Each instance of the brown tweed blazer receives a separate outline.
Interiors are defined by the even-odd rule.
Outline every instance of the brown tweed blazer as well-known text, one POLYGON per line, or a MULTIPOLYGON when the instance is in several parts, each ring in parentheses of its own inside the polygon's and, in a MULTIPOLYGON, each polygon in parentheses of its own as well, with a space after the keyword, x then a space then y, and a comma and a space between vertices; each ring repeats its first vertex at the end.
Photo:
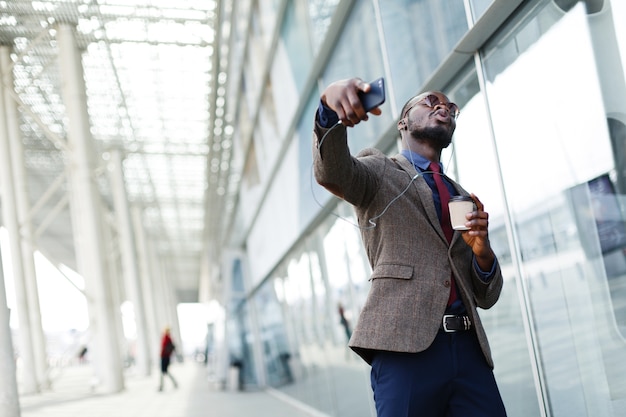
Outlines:
MULTIPOLYGON (((430 346, 439 330, 449 295, 451 273, 455 277, 458 289, 473 324, 487 362, 493 368, 493 362, 487 338, 476 308, 488 309, 498 300, 503 282, 499 265, 489 284, 481 280, 472 263, 473 252, 456 230, 450 246, 440 226, 430 187, 405 157, 400 154, 390 158, 375 149, 365 149, 355 157, 351 156, 347 143, 346 128, 342 125, 334 127, 324 139, 320 149, 319 141, 328 130, 321 127, 315 122, 313 152, 315 179, 325 188, 354 206, 361 230, 362 239, 372 270, 370 292, 348 345, 370 364, 375 350, 403 352, 421 352, 430 346), (389 204, 406 189, 406 193, 389 204)), ((460 195, 469 194, 457 184, 448 178, 460 195)))

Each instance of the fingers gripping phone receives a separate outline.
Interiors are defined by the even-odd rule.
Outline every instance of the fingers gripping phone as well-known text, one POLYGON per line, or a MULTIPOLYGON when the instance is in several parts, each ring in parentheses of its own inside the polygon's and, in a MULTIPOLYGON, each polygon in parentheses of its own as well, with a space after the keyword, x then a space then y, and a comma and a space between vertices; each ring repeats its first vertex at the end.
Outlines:
POLYGON ((385 78, 381 77, 369 83, 370 85, 370 90, 368 93, 358 92, 358 95, 365 110, 368 112, 375 108, 381 106, 385 101, 385 92, 384 79, 385 78))

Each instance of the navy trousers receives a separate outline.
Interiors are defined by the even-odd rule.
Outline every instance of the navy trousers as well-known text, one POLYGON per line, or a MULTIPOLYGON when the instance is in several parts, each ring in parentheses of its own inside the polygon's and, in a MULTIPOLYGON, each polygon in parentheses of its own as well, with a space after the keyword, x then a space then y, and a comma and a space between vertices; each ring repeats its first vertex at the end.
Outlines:
POLYGON ((419 353, 377 352, 372 362, 371 381, 378 417, 505 417, 506 413, 492 370, 487 364, 473 330, 453 333, 439 332, 431 346, 425 351, 419 353))

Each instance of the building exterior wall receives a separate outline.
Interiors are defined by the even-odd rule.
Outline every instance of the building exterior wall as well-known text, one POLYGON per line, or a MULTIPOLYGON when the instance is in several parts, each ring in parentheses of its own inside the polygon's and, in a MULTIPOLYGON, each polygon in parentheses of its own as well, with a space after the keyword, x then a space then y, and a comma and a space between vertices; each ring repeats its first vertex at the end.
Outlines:
POLYGON ((501 300, 491 310, 481 312, 494 355, 496 375, 509 416, 619 416, 626 405, 626 365, 621 359, 626 348, 626 53, 626 4, 620 0, 589 1, 561 0, 510 1, 366 0, 287 0, 241 6, 236 19, 228 95, 236 122, 235 137, 241 157, 242 179, 235 229, 242 231, 233 242, 247 266, 237 274, 236 286, 245 285, 235 300, 224 299, 230 313, 229 354, 241 361, 244 386, 270 386, 333 417, 374 415, 368 366, 345 346, 366 297, 370 271, 352 209, 316 185, 311 172, 311 143, 313 118, 322 88, 336 79, 358 76, 368 81, 384 75, 389 90, 382 114, 349 131, 352 153, 371 145, 394 155, 398 150, 395 120, 406 99, 424 89, 440 89, 462 108, 452 146, 441 156, 448 174, 481 199, 490 215, 490 237, 506 278, 501 300))

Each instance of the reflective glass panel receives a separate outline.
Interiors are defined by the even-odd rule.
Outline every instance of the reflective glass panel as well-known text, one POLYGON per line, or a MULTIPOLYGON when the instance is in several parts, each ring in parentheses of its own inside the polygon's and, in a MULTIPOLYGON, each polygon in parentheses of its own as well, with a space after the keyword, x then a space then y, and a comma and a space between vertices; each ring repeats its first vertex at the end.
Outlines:
MULTIPOLYGON (((377 28, 375 12, 372 2, 368 1, 356 2, 356 3, 344 26, 338 42, 321 80, 322 88, 335 81, 347 78, 358 77, 366 81, 371 81, 385 75, 379 35, 377 28)), ((389 106, 386 102, 381 107, 383 114, 377 117, 371 117, 367 123, 362 123, 350 130, 349 137, 350 148, 357 151, 368 146, 372 146, 391 120, 391 112, 389 106)))
POLYGON ((495 0, 470 0, 472 11, 474 22, 476 22, 482 15, 487 9, 495 0))
MULTIPOLYGON (((367 388, 367 377, 364 364, 347 346, 347 338, 353 326, 358 304, 355 295, 355 282, 363 281, 362 262, 356 269, 349 266, 363 259, 360 252, 350 241, 358 242, 358 235, 345 234, 345 222, 335 219, 330 230, 324 225, 291 256, 285 261, 272 281, 276 299, 280 302, 284 324, 280 327, 277 322, 267 337, 277 334, 282 341, 282 326, 289 344, 283 350, 283 360, 276 348, 272 355, 275 359, 266 362, 269 383, 287 394, 332 416, 355 417, 370 414, 371 393, 367 388)), ((264 323, 270 319, 262 316, 259 322, 264 323)))
POLYGON ((393 83, 398 89, 394 91, 398 110, 411 97, 418 92, 420 88, 432 73, 451 52, 454 46, 468 30, 467 20, 463 0, 429 1, 400 0, 391 2, 380 1, 380 11, 385 38, 385 43, 393 83))
POLYGON ((492 247, 498 258, 504 279, 504 284, 500 299, 490 310, 478 310, 487 333, 495 365, 494 372, 509 417, 520 417, 540 415, 537 395, 535 388, 533 369, 534 365, 529 353, 519 289, 519 275, 513 262, 506 225, 505 202, 503 196, 498 165, 490 132, 488 115, 483 96, 480 92, 478 80, 473 65, 468 65, 445 90, 450 100, 457 103, 461 108, 461 114, 458 120, 452 146, 445 150, 441 157, 448 175, 456 179, 467 191, 475 194, 485 206, 485 211, 489 212, 489 234, 492 247))
POLYGON ((615 43, 616 33, 607 14, 588 15, 586 5, 581 2, 565 11, 548 3, 519 22, 515 31, 500 38, 486 51, 487 89, 506 197, 512 218, 522 289, 527 299, 538 369, 548 391, 545 400, 552 416, 622 416, 626 398, 626 365, 620 358, 626 347, 623 331, 626 272, 626 232, 623 188, 618 180, 623 157, 619 156, 620 128, 610 131, 606 118, 617 120, 624 115, 606 110, 625 96, 623 69, 615 63, 616 50, 604 50, 615 43))

